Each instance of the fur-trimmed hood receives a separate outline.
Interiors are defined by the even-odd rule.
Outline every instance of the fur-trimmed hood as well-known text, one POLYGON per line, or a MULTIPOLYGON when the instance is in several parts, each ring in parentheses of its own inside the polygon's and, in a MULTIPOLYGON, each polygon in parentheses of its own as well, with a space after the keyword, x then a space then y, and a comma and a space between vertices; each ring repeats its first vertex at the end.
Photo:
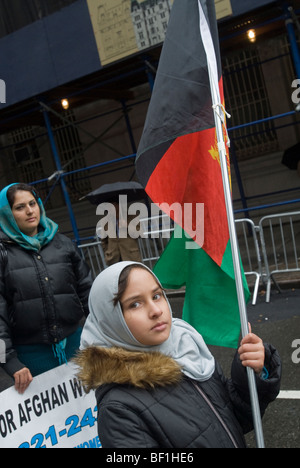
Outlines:
POLYGON ((120 348, 112 348, 90 347, 80 352, 74 362, 79 366, 78 377, 87 392, 100 386, 106 384, 127 384, 142 388, 165 386, 178 383, 182 377, 181 369, 175 360, 158 352, 138 352, 130 351, 120 348))

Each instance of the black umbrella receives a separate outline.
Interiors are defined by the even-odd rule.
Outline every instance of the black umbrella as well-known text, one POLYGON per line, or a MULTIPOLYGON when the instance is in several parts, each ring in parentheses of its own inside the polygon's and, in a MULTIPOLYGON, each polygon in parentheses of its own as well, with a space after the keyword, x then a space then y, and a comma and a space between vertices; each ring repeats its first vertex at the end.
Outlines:
POLYGON ((119 202, 119 195, 127 195, 127 201, 132 202, 144 198, 146 198, 146 194, 142 185, 137 182, 131 181, 129 182, 119 182, 108 184, 103 185, 99 188, 89 193, 85 198, 89 200, 92 204, 99 204, 105 202, 119 202))
POLYGON ((297 170, 299 161, 300 161, 300 143, 297 144, 289 148, 285 151, 283 155, 282 164, 286 165, 290 170, 297 170))

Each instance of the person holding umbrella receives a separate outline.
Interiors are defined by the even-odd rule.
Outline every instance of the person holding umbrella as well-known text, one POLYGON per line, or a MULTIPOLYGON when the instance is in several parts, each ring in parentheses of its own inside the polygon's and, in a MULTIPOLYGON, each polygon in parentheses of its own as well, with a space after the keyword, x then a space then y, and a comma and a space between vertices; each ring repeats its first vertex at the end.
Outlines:
MULTIPOLYGON (((101 244, 104 252, 106 265, 109 266, 121 261, 131 261, 142 262, 138 241, 135 237, 132 236, 128 229, 130 222, 135 218, 127 215, 128 203, 147 197, 143 188, 139 183, 132 181, 128 182, 118 182, 110 184, 105 184, 98 189, 88 194, 86 197, 91 203, 99 205, 103 204, 103 212, 108 211, 108 215, 100 222, 100 228, 97 233, 101 240, 101 244), (126 203, 122 202, 125 198, 126 203)), ((97 208, 97 213, 102 211, 97 208)))
POLYGON ((103 249, 107 266, 110 266, 121 261, 131 261, 142 262, 141 256, 137 239, 130 236, 128 229, 128 225, 131 220, 130 216, 127 217, 123 215, 122 210, 123 206, 116 201, 112 201, 111 203, 115 210, 116 216, 111 216, 110 222, 114 227, 112 233, 110 228, 110 234, 113 234, 102 238, 101 244, 103 249))

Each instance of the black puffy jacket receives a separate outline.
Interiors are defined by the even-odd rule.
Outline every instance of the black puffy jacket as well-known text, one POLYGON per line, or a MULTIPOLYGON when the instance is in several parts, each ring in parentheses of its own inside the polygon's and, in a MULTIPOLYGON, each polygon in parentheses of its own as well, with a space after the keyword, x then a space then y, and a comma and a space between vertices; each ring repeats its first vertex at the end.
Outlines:
MULTIPOLYGON (((244 433, 253 429, 252 417, 246 370, 242 365, 237 353, 233 362, 231 379, 225 378, 218 363, 212 377, 207 382, 197 383, 184 376, 173 359, 158 353, 134 353, 118 348, 109 349, 92 347, 82 351, 77 360, 80 369, 79 376, 86 388, 95 388, 98 407, 98 432, 103 448, 245 448, 244 433)), ((266 353, 265 364, 269 372, 268 381, 256 376, 261 412, 263 414, 268 404, 276 398, 280 389, 281 365, 277 351, 270 345, 265 345, 266 353)))
POLYGON ((4 248, 4 254, 0 256, 0 339, 4 340, 6 345, 6 363, 3 367, 8 374, 12 375, 24 366, 20 363, 14 350, 14 345, 53 344, 57 343, 76 331, 80 321, 84 315, 88 316, 88 296, 92 281, 89 269, 80 255, 77 248, 70 239, 58 232, 51 242, 43 247, 40 252, 26 250, 8 238, 4 233, 0 232, 0 239, 4 248))

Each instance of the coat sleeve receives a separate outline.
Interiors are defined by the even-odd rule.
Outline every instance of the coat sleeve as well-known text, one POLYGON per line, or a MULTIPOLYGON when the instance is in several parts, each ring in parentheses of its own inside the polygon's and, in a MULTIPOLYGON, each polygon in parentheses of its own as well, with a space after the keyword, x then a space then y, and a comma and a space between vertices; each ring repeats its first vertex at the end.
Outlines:
POLYGON ((91 286, 93 281, 90 269, 87 264, 84 260, 80 253, 78 248, 72 244, 72 263, 77 282, 77 293, 82 304, 86 318, 89 314, 88 305, 88 298, 91 286))
MULTIPOLYGON (((236 353, 232 366, 231 373, 232 379, 227 381, 227 386, 231 401, 234 407, 235 414, 241 425, 245 434, 253 429, 253 422, 250 395, 249 391, 247 373, 246 368, 241 363, 238 353, 236 353)), ((281 374, 281 361, 277 350, 271 345, 265 343, 265 366, 268 372, 268 378, 266 379, 256 375, 256 380, 259 403, 261 412, 261 416, 263 416, 268 405, 275 400, 278 395, 280 390, 281 374)))
POLYGON ((25 367, 18 359, 17 354, 13 347, 11 336, 11 326, 12 328, 11 319, 9 313, 8 306, 5 294, 4 268, 0 268, 0 338, 5 344, 5 362, 0 363, 4 370, 11 376, 20 370, 25 367))
POLYGON ((103 448, 158 448, 158 445, 152 437, 142 419, 131 409, 127 406, 116 402, 113 404, 101 404, 98 408, 98 434, 103 448))

